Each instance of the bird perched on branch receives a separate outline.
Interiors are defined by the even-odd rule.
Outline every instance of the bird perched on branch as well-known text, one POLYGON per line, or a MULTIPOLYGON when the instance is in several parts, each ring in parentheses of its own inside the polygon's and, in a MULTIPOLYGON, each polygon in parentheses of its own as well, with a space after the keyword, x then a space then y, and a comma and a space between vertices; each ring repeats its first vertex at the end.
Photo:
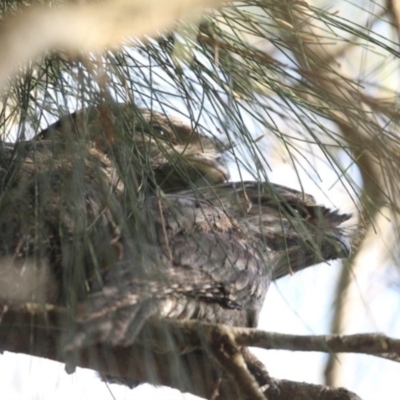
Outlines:
MULTIPOLYGON (((128 348, 136 343, 143 344, 157 353, 170 353, 175 364, 179 354, 190 359, 194 350, 183 333, 179 335, 179 340, 159 340, 169 334, 168 326, 154 332, 145 328, 148 321, 194 320, 207 323, 241 327, 255 327, 271 280, 302 270, 319 262, 348 257, 350 253, 349 242, 340 225, 351 216, 316 205, 313 197, 288 188, 268 183, 243 182, 225 184, 212 187, 147 198, 140 213, 133 217, 132 225, 146 225, 146 236, 140 241, 129 239, 124 243, 125 254, 112 268, 101 271, 100 283, 93 285, 91 294, 79 305, 77 317, 78 327, 76 334, 68 342, 65 348, 69 367, 73 370, 75 354, 83 349, 101 345, 128 348)), ((275 387, 265 368, 245 347, 240 350, 247 367, 260 386, 275 387)), ((102 377, 107 381, 134 386, 143 381, 124 376, 122 370, 119 376, 106 374, 102 377)), ((162 369, 162 365, 152 365, 153 356, 145 356, 149 371, 162 369)), ((205 342, 204 355, 209 353, 205 342)))
MULTIPOLYGON (((76 332, 68 341, 66 348, 68 354, 92 345, 131 346, 149 319, 170 320, 196 320, 206 323, 255 328, 270 281, 318 263, 349 256, 350 246, 341 224, 351 216, 317 205, 312 196, 276 184, 251 182, 226 183, 227 173, 219 155, 217 142, 165 116, 143 111, 128 121, 116 117, 125 105, 110 113, 109 124, 101 121, 104 116, 98 108, 79 112, 63 119, 40 134, 36 140, 15 146, 3 145, 0 160, 0 179, 2 183, 0 198, 0 301, 5 304, 39 302, 61 305, 71 309, 77 324, 76 332), (160 185, 165 191, 141 191, 141 187, 149 178, 153 185, 160 185)), ((179 352, 189 351, 182 343, 179 352)))

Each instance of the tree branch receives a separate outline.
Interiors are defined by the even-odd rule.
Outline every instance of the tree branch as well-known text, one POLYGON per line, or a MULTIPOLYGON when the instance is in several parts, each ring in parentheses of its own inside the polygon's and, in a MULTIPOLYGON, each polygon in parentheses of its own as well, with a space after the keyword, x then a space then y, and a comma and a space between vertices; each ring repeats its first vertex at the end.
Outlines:
MULTIPOLYGON (((103 376, 118 377, 122 380, 136 384, 146 382, 153 384, 170 386, 184 392, 190 392, 201 397, 210 398, 217 391, 216 399, 220 400, 232 398, 247 399, 263 399, 261 393, 249 371, 239 350, 241 346, 253 346, 268 349, 279 349, 303 351, 348 352, 364 353, 389 358, 395 361, 400 361, 400 340, 377 334, 312 336, 298 336, 264 332, 248 328, 234 328, 222 325, 205 324, 195 321, 167 321, 153 320, 149 321, 139 336, 137 342, 129 348, 122 348, 106 346, 93 346, 78 350, 72 356, 63 351, 64 336, 73 329, 73 321, 67 310, 49 305, 28 304, 22 307, 4 307, 1 315, 0 334, 1 350, 38 356, 66 363, 71 372, 75 365, 96 370, 103 376), (176 351, 164 351, 171 348, 171 342, 176 342, 176 351)), ((282 380, 273 380, 280 392, 267 392, 269 400, 300 399, 359 399, 356 395, 343 389, 335 389, 323 386, 282 380)))

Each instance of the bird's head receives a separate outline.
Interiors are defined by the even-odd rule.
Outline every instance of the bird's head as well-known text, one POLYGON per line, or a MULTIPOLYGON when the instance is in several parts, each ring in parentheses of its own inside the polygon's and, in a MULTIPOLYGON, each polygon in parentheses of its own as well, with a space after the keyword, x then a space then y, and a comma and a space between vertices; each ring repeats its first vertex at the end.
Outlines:
POLYGON ((294 273, 320 262, 349 257, 351 251, 350 242, 342 223, 350 219, 351 215, 342 213, 317 204, 313 196, 282 186, 269 183, 239 182, 225 184, 215 188, 202 189, 202 194, 213 202, 218 200, 229 216, 233 217, 240 229, 246 232, 259 243, 267 259, 272 266, 272 278, 277 279, 286 275, 294 273))

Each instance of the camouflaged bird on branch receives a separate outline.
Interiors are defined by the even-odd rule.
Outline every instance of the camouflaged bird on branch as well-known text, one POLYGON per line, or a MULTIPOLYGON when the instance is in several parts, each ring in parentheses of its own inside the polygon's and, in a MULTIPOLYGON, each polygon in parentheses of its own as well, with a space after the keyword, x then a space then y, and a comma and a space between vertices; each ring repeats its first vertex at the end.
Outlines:
MULTIPOLYGON (((129 347, 133 345, 148 321, 195 321, 241 327, 256 327, 263 302, 271 281, 321 262, 349 256, 350 250, 348 240, 341 226, 350 216, 317 205, 312 196, 272 183, 245 182, 229 183, 220 143, 167 116, 126 105, 113 105, 108 109, 90 108, 65 117, 42 132, 34 141, 3 146, 0 167, 2 186, 0 205, 0 226, 2 234, 0 245, 0 299, 3 304, 38 302, 69 308, 76 327, 66 327, 67 335, 64 350, 69 359, 89 346, 129 347)), ((246 349, 237 348, 247 368, 260 385, 271 385, 265 369, 246 349)), ((165 349, 162 353, 174 351, 185 357, 194 350, 185 345, 184 341, 165 349)), ((105 378, 132 384, 123 372, 118 376, 105 378)))

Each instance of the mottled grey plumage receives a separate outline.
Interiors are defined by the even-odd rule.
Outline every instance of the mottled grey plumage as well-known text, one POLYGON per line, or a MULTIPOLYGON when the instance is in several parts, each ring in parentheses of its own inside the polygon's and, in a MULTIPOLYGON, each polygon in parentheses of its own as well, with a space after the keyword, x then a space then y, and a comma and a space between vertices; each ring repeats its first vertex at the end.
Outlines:
POLYGON ((294 273, 319 262, 349 256, 350 246, 346 235, 340 225, 352 216, 348 214, 342 214, 337 211, 316 204, 315 199, 311 195, 283 186, 270 183, 239 182, 214 187, 202 188, 199 195, 223 209, 230 217, 234 219, 240 228, 255 245, 261 246, 266 253, 272 272, 272 279, 277 279, 290 273, 294 273))
MULTIPOLYGON (((0 167, 1 194, 0 199, 0 225, 2 234, 0 244, 0 262, 3 267, 2 271, 11 271, 16 266, 21 269, 27 263, 38 272, 39 281, 31 284, 22 278, 17 285, 25 288, 17 300, 59 303, 74 306, 84 298, 90 288, 90 280, 95 276, 101 276, 101 271, 115 264, 125 254, 128 245, 122 246, 123 237, 147 231, 146 221, 140 226, 139 215, 130 221, 134 226, 127 226, 128 215, 138 213, 138 207, 150 193, 157 191, 157 185, 165 189, 187 188, 197 183, 213 184, 223 182, 228 175, 218 151, 220 143, 196 131, 176 120, 155 112, 135 109, 132 105, 114 104, 106 108, 92 107, 67 116, 40 133, 35 140, 14 145, 3 143, 1 148, 0 167), (30 289, 38 284, 37 292, 30 289)), ((2 281, 4 288, 10 288, 11 272, 2 281)), ((11 302, 10 296, 0 294, 0 300, 11 302)))
POLYGON ((269 285, 271 280, 305 268, 318 262, 348 256, 350 251, 349 244, 339 225, 350 217, 316 205, 313 197, 278 185, 246 182, 237 184, 229 183, 214 187, 166 195, 162 198, 149 197, 143 207, 143 216, 149 229, 149 235, 138 249, 133 240, 126 244, 126 255, 115 268, 105 274, 102 290, 89 296, 81 306, 80 315, 81 330, 72 347, 78 347, 98 342, 126 346, 132 344, 143 323, 150 316, 177 319, 197 319, 205 322, 250 327, 255 327, 269 285))
POLYGON ((350 217, 315 204, 313 197, 279 185, 252 182, 226 183, 227 173, 219 155, 217 142, 161 115, 143 111, 132 120, 117 117, 126 107, 119 104, 110 114, 98 108, 86 110, 67 117, 41 133, 36 140, 14 146, 4 145, 0 159, 0 179, 2 183, 0 202, 0 302, 7 303, 38 301, 66 306, 76 314, 77 330, 67 344, 66 351, 74 351, 93 344, 128 346, 134 342, 140 330, 150 317, 164 319, 191 319, 234 326, 255 327, 269 285, 272 280, 323 261, 349 256, 349 245, 340 225, 350 217), (19 296, 13 297, 7 289, 14 286, 19 288, 19 296), (149 180, 152 190, 142 190, 149 180), (23 274, 26 268, 38 273, 23 274), (168 193, 158 190, 157 183, 168 193))

